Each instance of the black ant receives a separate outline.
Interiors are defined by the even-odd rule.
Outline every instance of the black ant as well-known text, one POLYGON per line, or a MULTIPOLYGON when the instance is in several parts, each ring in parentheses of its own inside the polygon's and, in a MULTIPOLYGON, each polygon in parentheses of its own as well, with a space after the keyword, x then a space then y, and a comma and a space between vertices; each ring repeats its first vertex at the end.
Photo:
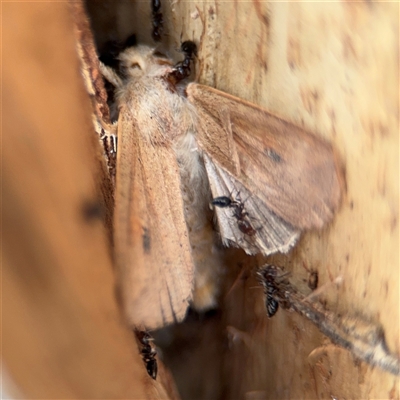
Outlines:
POLYGON ((181 44, 180 52, 184 53, 184 60, 176 64, 172 72, 169 74, 168 79, 171 83, 175 84, 190 76, 191 71, 190 64, 193 60, 194 56, 197 56, 197 45, 192 41, 186 41, 181 44))
POLYGON ((260 281, 264 288, 264 292, 266 296, 265 304, 266 306, 268 317, 270 318, 274 316, 278 310, 279 306, 279 303, 276 298, 276 294, 278 291, 277 285, 275 280, 277 276, 278 272, 276 267, 272 265, 265 265, 261 270, 256 273, 260 276, 260 281))
POLYGON ((136 335, 142 346, 140 353, 141 354, 146 367, 147 373, 148 371, 149 376, 155 380, 157 376, 158 366, 156 357, 157 353, 156 349, 150 344, 154 340, 148 332, 142 331, 136 331, 136 335))
POLYGON ((157 42, 161 41, 163 30, 163 16, 160 10, 161 10, 161 0, 152 0, 151 4, 152 14, 152 26, 153 24, 152 36, 153 40, 157 42))
POLYGON ((218 207, 223 208, 229 207, 233 209, 233 216, 236 218, 239 230, 243 233, 249 236, 253 236, 258 232, 253 227, 248 219, 249 215, 245 210, 244 202, 241 201, 239 197, 239 192, 235 201, 226 196, 222 196, 214 198, 211 202, 211 204, 218 207))

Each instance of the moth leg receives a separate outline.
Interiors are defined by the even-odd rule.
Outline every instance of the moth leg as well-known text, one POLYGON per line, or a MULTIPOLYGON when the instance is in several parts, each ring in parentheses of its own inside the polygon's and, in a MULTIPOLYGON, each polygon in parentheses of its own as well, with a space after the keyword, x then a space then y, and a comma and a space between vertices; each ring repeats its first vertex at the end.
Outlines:
POLYGON ((100 61, 99 63, 99 67, 100 71, 104 78, 105 79, 112 84, 115 88, 119 88, 123 87, 123 82, 114 69, 106 65, 100 61))
MULTIPOLYGON (((117 123, 111 124, 101 120, 97 122, 100 126, 96 130, 98 134, 103 147, 109 173, 113 183, 115 184, 116 169, 117 147, 117 123)), ((99 61, 99 68, 100 72, 105 80, 112 84, 116 89, 123 87, 123 82, 116 71, 111 67, 104 64, 103 62, 99 61)))
POLYGON ((117 153, 117 124, 112 125, 112 131, 101 129, 100 140, 102 143, 107 163, 108 170, 113 183, 115 184, 116 169, 117 153))

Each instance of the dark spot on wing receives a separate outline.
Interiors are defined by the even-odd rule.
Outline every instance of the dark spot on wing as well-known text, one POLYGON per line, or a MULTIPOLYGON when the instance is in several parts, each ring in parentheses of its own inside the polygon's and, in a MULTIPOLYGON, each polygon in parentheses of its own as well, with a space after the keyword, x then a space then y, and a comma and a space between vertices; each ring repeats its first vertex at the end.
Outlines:
POLYGON ((270 148, 266 148, 264 151, 266 155, 270 158, 275 162, 278 163, 282 161, 282 159, 279 154, 274 151, 274 150, 270 148))
POLYGON ((315 290, 318 286, 319 276, 317 271, 311 271, 309 277, 308 282, 308 286, 311 290, 315 290))
POLYGON ((151 248, 151 237, 148 228, 144 227, 143 230, 142 239, 142 243, 144 251, 144 252, 148 254, 150 252, 151 248))
POLYGON ((104 205, 99 201, 101 200, 88 200, 83 202, 81 210, 82 215, 85 221, 90 222, 97 220, 99 220, 103 221, 105 217, 105 210, 104 205))

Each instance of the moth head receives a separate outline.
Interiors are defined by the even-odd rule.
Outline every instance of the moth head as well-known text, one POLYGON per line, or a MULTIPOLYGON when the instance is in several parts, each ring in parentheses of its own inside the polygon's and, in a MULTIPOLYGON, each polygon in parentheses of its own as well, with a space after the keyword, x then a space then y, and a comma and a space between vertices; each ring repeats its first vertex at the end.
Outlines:
POLYGON ((119 56, 121 70, 126 77, 138 79, 145 75, 156 76, 161 76, 168 72, 173 66, 172 62, 164 55, 147 46, 134 46, 136 47, 131 47, 122 52, 119 56))

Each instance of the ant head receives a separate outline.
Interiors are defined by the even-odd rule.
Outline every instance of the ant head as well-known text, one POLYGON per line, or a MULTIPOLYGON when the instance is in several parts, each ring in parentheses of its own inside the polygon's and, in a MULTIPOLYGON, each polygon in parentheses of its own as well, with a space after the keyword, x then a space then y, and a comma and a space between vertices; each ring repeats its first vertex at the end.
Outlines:
POLYGON ((192 41, 186 41, 181 44, 181 48, 180 49, 186 56, 191 57, 193 56, 191 55, 197 56, 197 45, 192 41))

